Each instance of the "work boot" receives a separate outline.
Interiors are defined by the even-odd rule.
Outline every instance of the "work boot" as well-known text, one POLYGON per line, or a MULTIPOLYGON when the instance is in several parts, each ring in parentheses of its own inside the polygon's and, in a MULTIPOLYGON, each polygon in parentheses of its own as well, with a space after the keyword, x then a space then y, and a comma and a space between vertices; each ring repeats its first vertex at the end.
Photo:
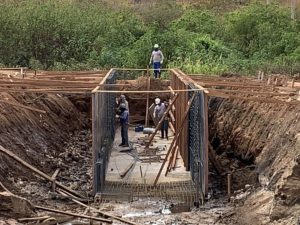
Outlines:
POLYGON ((118 145, 121 146, 119 147, 126 145, 122 143, 118 145))

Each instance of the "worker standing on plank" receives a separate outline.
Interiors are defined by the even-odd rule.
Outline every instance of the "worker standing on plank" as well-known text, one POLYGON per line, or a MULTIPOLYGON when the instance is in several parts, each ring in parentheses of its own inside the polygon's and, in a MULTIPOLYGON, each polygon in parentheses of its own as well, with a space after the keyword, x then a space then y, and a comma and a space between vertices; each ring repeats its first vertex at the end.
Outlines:
POLYGON ((152 52, 149 64, 150 66, 153 62, 154 76, 156 78, 160 78, 161 74, 161 64, 163 63, 164 57, 162 52, 159 48, 158 44, 155 44, 154 46, 154 50, 152 52))
POLYGON ((116 117, 120 119, 121 129, 121 133, 122 143, 118 146, 125 147, 129 147, 128 132, 129 117, 129 113, 126 107, 125 103, 121 103, 120 106, 120 115, 116 115, 116 117))
MULTIPOLYGON (((155 119, 157 119, 159 122, 163 116, 165 111, 166 111, 166 106, 164 102, 163 104, 159 98, 156 98, 155 101, 155 106, 153 115, 155 119)), ((160 126, 161 132, 161 138, 163 139, 165 136, 167 140, 168 138, 168 119, 169 118, 165 117, 161 124, 161 128, 160 126)))

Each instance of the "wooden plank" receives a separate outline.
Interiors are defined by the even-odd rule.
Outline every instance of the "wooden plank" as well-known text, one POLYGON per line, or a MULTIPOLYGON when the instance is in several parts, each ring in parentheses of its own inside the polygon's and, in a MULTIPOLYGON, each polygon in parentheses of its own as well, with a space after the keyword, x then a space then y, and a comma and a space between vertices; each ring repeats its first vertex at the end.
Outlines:
POLYGON ((79 89, 75 90, 74 89, 70 90, 63 89, 57 90, 59 89, 54 90, 48 89, 11 89, 7 88, 7 89, 0 88, 0 92, 11 93, 19 92, 26 93, 41 93, 58 94, 91 94, 91 90, 83 90, 79 89))
MULTIPOLYGON (((145 123, 145 127, 148 127, 149 123, 149 93, 147 93, 146 106, 146 114, 145 123)), ((149 65, 147 68, 147 91, 151 90, 150 89, 151 79, 149 71, 149 65)))
POLYGON ((172 100, 171 105, 170 103, 163 115, 156 127, 154 132, 151 135, 149 139, 149 142, 146 144, 145 149, 148 149, 152 142, 157 132, 160 128, 163 121, 168 114, 168 113, 170 110, 172 106, 175 102, 178 96, 177 93, 172 100))
POLYGON ((171 130, 175 135, 175 129, 173 124, 171 124, 173 123, 169 121, 169 123, 168 123, 171 130))
POLYGON ((175 117, 172 111, 170 109, 169 114, 169 115, 173 124, 175 121, 175 117))
POLYGON ((169 161, 165 174, 166 177, 169 171, 170 173, 173 164, 177 163, 176 162, 178 150, 178 146, 174 146, 174 151, 172 151, 172 154, 169 161))
MULTIPOLYGON (((170 90, 157 90, 141 91, 125 90, 95 90, 94 88, 93 92, 96 93, 94 92, 103 93, 125 93, 123 94, 130 93, 139 93, 137 94, 144 93, 169 93, 172 91, 170 90)), ((174 90, 175 93, 186 92, 190 92, 199 91, 199 89, 183 89, 185 88, 181 89, 174 90)))
POLYGON ((45 114, 47 113, 46 111, 42 110, 27 106, 17 103, 10 102, 6 101, 0 100, 0 103, 8 104, 16 107, 22 108, 33 111, 45 114))
MULTIPOLYGON (((0 152, 1 152, 10 157, 21 164, 22 165, 30 170, 36 174, 51 182, 52 181, 51 177, 34 167, 23 160, 16 155, 12 152, 6 149, 2 146, 0 144, 0 152)), ((81 198, 85 198, 78 193, 62 184, 58 182, 55 184, 62 189, 75 195, 76 196, 80 197, 81 198)))
MULTIPOLYGON (((84 207, 92 210, 102 215, 103 216, 104 216, 115 219, 122 222, 133 225, 138 225, 135 223, 120 217, 109 214, 93 207, 89 205, 87 205, 77 200, 73 199, 72 200, 72 201, 84 207)), ((67 196, 67 194, 63 192, 59 191, 57 192, 65 196, 67 196)))
POLYGON ((21 218, 17 220, 20 222, 29 222, 43 220, 48 219, 51 217, 49 216, 39 216, 41 217, 37 217, 25 218, 21 218))
POLYGON ((120 177, 123 179, 133 167, 135 165, 135 161, 133 161, 124 169, 125 170, 120 173, 120 177))
POLYGON ((52 176, 51 178, 52 180, 52 191, 55 192, 56 186, 56 178, 60 170, 60 168, 56 169, 56 170, 52 176))
POLYGON ((66 211, 62 211, 54 209, 38 206, 34 206, 35 209, 40 210, 51 212, 57 213, 60 214, 72 216, 82 218, 98 221, 103 222, 110 223, 111 225, 112 221, 113 220, 110 220, 102 218, 94 217, 81 214, 68 212, 66 211))
POLYGON ((156 186, 156 185, 158 181, 162 171, 168 159, 170 154, 173 150, 176 145, 176 143, 179 139, 181 133, 183 129, 184 125, 185 122, 189 111, 193 101, 195 97, 195 92, 192 97, 188 103, 183 117, 181 121, 180 120, 180 125, 179 130, 177 130, 176 136, 175 136, 170 145, 169 149, 157 175, 153 185, 156 186))
POLYGON ((204 137, 205 141, 204 146, 205 160, 204 158, 205 166, 205 185, 204 194, 207 195, 208 193, 208 176, 209 172, 208 163, 208 153, 209 137, 208 120, 208 96, 204 91, 204 101, 205 123, 205 135, 204 137))

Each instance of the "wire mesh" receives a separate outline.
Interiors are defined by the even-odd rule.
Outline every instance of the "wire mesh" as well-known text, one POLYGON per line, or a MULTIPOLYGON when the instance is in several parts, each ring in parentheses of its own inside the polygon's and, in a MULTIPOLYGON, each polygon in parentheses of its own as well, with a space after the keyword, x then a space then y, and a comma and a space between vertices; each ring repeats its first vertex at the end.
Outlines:
MULTIPOLYGON (((115 113, 116 103, 115 99, 117 94, 111 93, 93 93, 92 102, 93 100, 93 136, 94 170, 94 193, 99 192, 104 189, 105 180, 105 176, 108 164, 113 142, 114 141, 116 125, 115 124, 115 113)), ((112 84, 116 83, 118 75, 116 71, 112 71, 109 75, 105 81, 105 84, 112 84)), ((110 86, 101 86, 101 89, 107 90, 111 90, 114 88, 110 86)))
MULTIPOLYGON (((206 171, 206 151, 205 146, 207 145, 206 140, 207 139, 206 134, 206 116, 205 107, 207 107, 205 103, 205 94, 203 90, 196 91, 196 95, 190 109, 189 116, 189 147, 188 145, 189 151, 189 165, 191 173, 192 178, 195 183, 200 186, 202 193, 206 193, 206 175, 209 171, 206 171)), ((189 84, 189 88, 196 89, 196 88, 193 84, 189 84)))

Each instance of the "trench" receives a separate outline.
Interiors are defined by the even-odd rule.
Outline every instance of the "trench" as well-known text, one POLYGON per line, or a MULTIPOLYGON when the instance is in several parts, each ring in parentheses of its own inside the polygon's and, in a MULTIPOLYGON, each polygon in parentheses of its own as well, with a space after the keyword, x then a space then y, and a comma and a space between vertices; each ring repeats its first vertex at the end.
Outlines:
MULTIPOLYGON (((55 96, 49 95, 34 102, 37 107, 47 108, 49 114, 40 119, 40 115, 26 111, 26 117, 19 111, 13 108, 6 107, 1 113, 2 126, 1 139, 1 145, 12 149, 26 160, 45 172, 51 174, 59 167, 63 168, 57 180, 76 190, 84 193, 88 196, 93 196, 92 189, 92 136, 91 132, 92 124, 92 104, 90 96, 55 96), (11 118, 9 114, 15 114, 11 118)), ((266 104, 262 105, 241 101, 235 101, 212 97, 209 101, 209 140, 225 173, 232 173, 232 192, 243 189, 247 184, 257 189, 262 183, 262 176, 272 178, 268 187, 273 191, 280 180, 279 176, 274 176, 286 160, 275 165, 271 162, 277 157, 281 159, 290 153, 295 143, 294 137, 299 130, 299 125, 293 122, 299 119, 299 115, 294 113, 298 109, 289 107, 279 109, 275 106, 266 104), (280 128, 277 121, 285 121, 280 128), (268 146, 272 153, 263 150, 268 146), (281 143, 281 149, 276 148, 281 143), (287 108, 290 112, 286 116, 287 108), (269 135, 274 133, 274 137, 269 135)), ((57 205, 57 199, 62 198, 48 192, 49 184, 39 181, 28 173, 5 157, 1 157, 0 174, 1 182, 11 187, 14 192, 29 199, 34 203, 47 202, 46 205, 52 205, 74 207, 63 201, 57 205)), ((227 207, 227 183, 226 176, 218 174, 210 162, 209 169, 209 198, 206 204, 212 208, 221 203, 222 207, 227 207)), ((298 189, 291 186, 296 182, 291 179, 279 190, 280 194, 279 198, 292 206, 297 204, 298 189)), ((132 114, 137 115, 145 111, 145 102, 143 98, 137 101, 135 96, 128 96, 132 114)), ((153 218, 161 217, 163 209, 171 206, 172 202, 164 203, 160 201, 146 202, 154 213, 153 218), (157 212, 157 202, 159 202, 161 211, 157 212)), ((11 96, 23 103, 26 101, 36 99, 36 95, 21 97, 16 95, 11 96)), ((133 209, 128 207, 126 215, 130 218, 146 216, 137 212, 131 214, 127 212, 133 209)), ((298 163, 293 170, 291 177, 299 176, 298 163)), ((136 125, 144 123, 143 114, 132 124, 136 125)), ((192 210, 179 207, 176 213, 192 210)), ((214 218, 215 211, 211 211, 209 215, 214 218)), ((114 206, 116 211, 120 210, 118 206, 114 206)), ((142 206, 137 204, 135 210, 142 206)), ((231 221, 224 224, 235 224, 231 221)), ((274 214, 275 218, 282 216, 274 214)), ((155 96, 151 96, 151 102, 155 96)))

